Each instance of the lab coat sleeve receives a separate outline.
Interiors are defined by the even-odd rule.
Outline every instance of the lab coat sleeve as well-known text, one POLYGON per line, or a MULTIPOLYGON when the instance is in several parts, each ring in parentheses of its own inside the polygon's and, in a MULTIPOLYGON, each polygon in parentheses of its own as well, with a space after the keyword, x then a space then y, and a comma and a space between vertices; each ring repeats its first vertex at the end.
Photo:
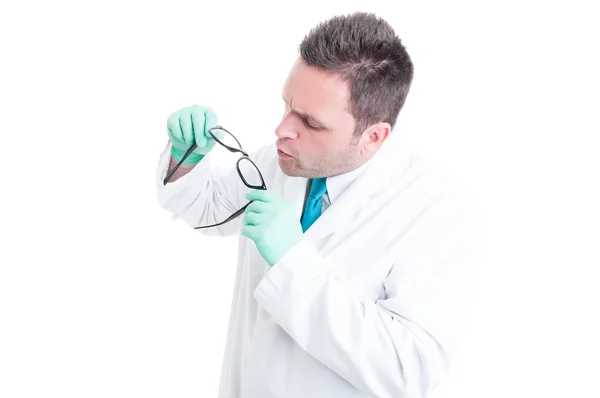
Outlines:
MULTIPOLYGON (((477 260, 477 225, 467 222, 467 215, 455 206, 448 203, 432 206, 424 213, 411 229, 398 239, 395 247, 389 253, 394 260, 393 267, 381 285, 385 293, 382 299, 374 300, 355 287, 361 282, 345 280, 342 271, 344 264, 337 264, 321 255, 311 243, 303 241, 292 248, 268 272, 254 292, 257 301, 302 349, 364 393, 381 398, 413 398, 426 397, 446 376, 461 334, 461 328, 468 314, 473 266, 477 260)), ((364 249, 370 250, 367 242, 364 249)))
MULTIPOLYGON (((163 183, 169 168, 171 156, 171 145, 169 141, 166 147, 160 155, 156 172, 156 182, 159 205, 171 213, 173 218, 182 220, 191 227, 214 224, 223 221, 246 204, 242 197, 250 190, 241 181, 235 167, 225 169, 211 165, 211 153, 207 154, 189 173, 172 182, 163 183)), ((229 236, 238 234, 241 229, 243 217, 241 216, 218 227, 200 229, 196 231, 206 235, 229 236)))

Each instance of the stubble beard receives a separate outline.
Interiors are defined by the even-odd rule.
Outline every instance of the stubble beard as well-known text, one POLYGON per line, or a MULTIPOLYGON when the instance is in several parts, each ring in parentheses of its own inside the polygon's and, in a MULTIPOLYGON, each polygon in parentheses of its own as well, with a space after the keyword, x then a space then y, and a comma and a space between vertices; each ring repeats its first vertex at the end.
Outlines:
POLYGON ((360 160, 357 155, 355 150, 356 142, 352 141, 343 152, 336 155, 333 161, 330 154, 326 154, 312 161, 310 167, 303 165, 299 160, 294 158, 287 160, 279 159, 279 166, 283 173, 291 177, 317 178, 326 177, 330 177, 352 171, 360 166, 360 160))

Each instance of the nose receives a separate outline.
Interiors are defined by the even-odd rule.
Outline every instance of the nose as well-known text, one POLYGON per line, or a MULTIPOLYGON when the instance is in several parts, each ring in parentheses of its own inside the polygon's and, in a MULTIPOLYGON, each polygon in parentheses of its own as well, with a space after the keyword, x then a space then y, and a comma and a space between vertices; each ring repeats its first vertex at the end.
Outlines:
POLYGON ((281 122, 275 130, 276 136, 280 138, 285 138, 296 139, 298 136, 297 129, 295 128, 295 124, 292 115, 292 113, 288 111, 284 115, 281 122))

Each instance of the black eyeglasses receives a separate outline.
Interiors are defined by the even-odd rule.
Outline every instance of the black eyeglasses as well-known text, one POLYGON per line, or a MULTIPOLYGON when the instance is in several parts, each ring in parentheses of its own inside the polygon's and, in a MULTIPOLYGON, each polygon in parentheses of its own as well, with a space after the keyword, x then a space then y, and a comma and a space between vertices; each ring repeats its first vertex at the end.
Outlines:
MULTIPOLYGON (((254 189, 267 190, 262 174, 254 162, 250 159, 248 154, 242 147, 236 137, 227 130, 221 126, 217 126, 208 130, 208 132, 215 141, 233 153, 237 152, 242 154, 236 165, 238 174, 243 182, 249 188, 254 189)), ((182 158, 174 168, 168 172, 163 182, 165 185, 189 155, 198 147, 195 142, 186 152, 182 158)), ((251 201, 243 207, 225 220, 216 224, 194 227, 194 229, 203 229, 222 225, 234 219, 243 213, 251 201)))

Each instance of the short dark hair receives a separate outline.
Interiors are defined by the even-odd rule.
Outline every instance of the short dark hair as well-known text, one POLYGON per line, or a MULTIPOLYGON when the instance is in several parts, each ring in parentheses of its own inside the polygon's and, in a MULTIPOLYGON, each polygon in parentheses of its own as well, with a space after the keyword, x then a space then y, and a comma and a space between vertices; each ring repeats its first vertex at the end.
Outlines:
POLYGON ((321 23, 310 31, 304 38, 299 47, 300 57, 305 64, 340 76, 349 86, 349 111, 355 119, 356 123, 354 134, 358 136, 370 125, 380 122, 388 122, 393 129, 400 111, 404 104, 413 79, 413 64, 404 46, 390 25, 384 20, 371 13, 358 12, 351 14, 334 17, 321 23))

